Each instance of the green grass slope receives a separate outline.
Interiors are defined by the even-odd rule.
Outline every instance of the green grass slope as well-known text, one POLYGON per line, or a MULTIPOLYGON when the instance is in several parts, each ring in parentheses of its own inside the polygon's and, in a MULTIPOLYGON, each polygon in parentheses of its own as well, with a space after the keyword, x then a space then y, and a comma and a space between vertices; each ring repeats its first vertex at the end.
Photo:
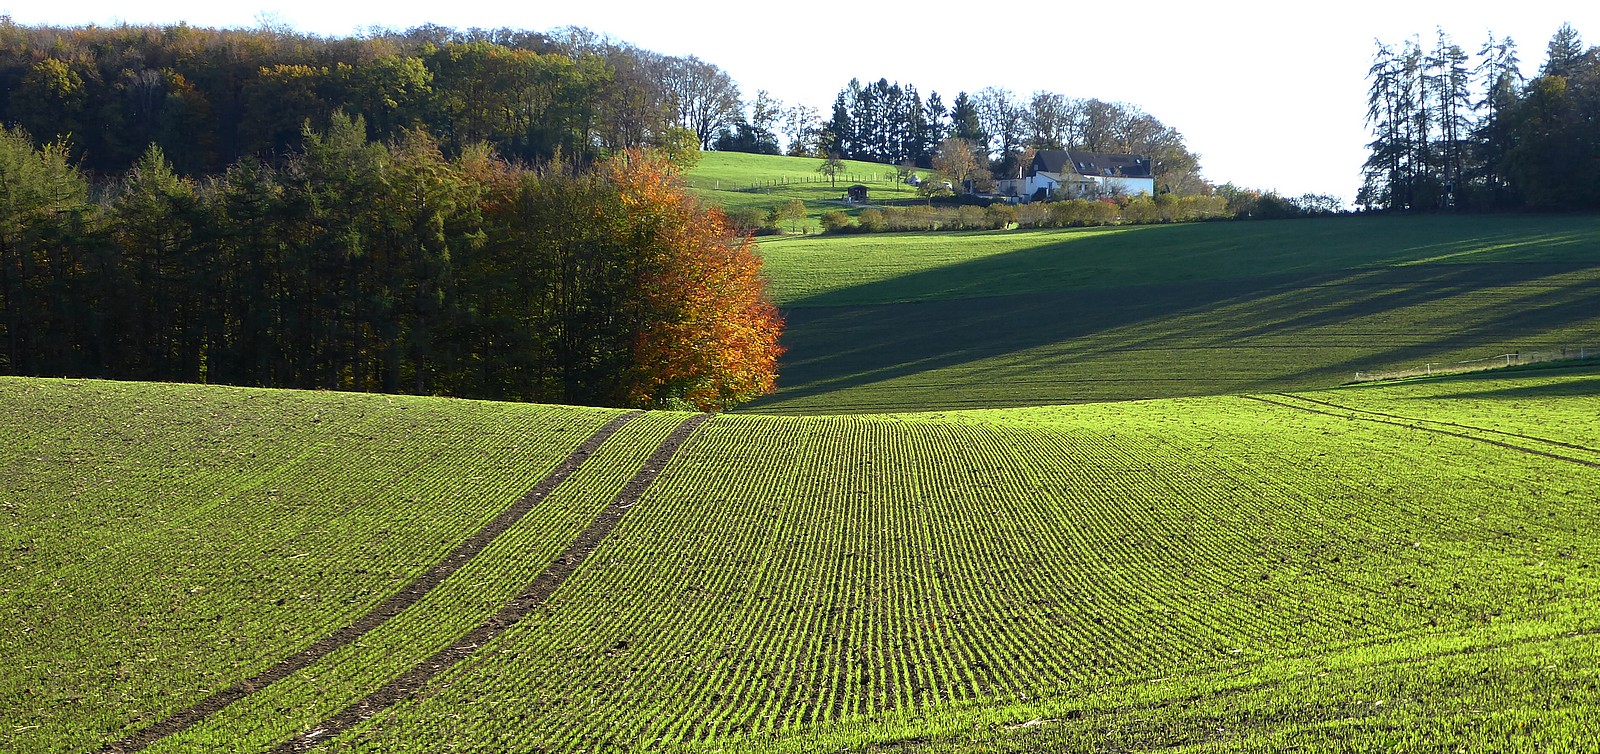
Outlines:
MULTIPOLYGON (((728 208, 754 207, 764 211, 792 199, 800 199, 806 203, 810 230, 818 231, 817 218, 826 210, 841 210, 852 216, 859 213, 862 205, 850 205, 840 201, 847 187, 856 183, 868 185, 871 202, 902 201, 916 199, 915 189, 895 181, 896 166, 856 161, 844 161, 844 169, 831 181, 816 170, 824 161, 818 158, 792 157, 709 151, 702 153, 700 162, 685 175, 688 186, 709 204, 728 208)), ((783 223, 783 230, 790 231, 789 223, 783 223)))
MULTIPOLYGON (((325 744, 328 751, 542 750, 838 751, 1259 750, 1264 748, 1594 750, 1600 713, 1600 545, 1593 491, 1600 488, 1600 371, 1590 367, 1479 375, 1317 392, 982 411, 834 417, 717 416, 697 430, 619 526, 547 604, 399 703, 325 744)), ((422 566, 544 470, 610 414, 594 410, 370 396, 5 379, 0 486, 12 578, 0 598, 6 664, 0 670, 0 749, 82 752, 314 636, 422 566)), ((638 419, 548 499, 543 521, 509 533, 401 620, 152 751, 265 750, 394 674, 504 599, 603 503, 679 415, 638 419)))
POLYGON ((777 394, 742 409, 770 413, 828 413, 1016 406, 1325 387, 1348 381, 1357 373, 1478 359, 1520 350, 1600 347, 1600 218, 1586 216, 1468 217, 1374 217, 1272 222, 1218 223, 1100 229, 814 237, 764 241, 761 248, 772 289, 789 322, 777 394))

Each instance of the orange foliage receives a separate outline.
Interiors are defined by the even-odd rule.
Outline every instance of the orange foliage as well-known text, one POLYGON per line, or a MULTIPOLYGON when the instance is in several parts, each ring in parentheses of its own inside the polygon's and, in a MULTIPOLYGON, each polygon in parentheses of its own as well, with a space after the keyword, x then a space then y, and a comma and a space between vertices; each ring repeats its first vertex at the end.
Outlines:
POLYGON ((784 322, 766 295, 766 281, 749 237, 736 232, 721 209, 703 207, 685 190, 667 160, 633 150, 607 164, 607 173, 619 190, 637 248, 645 251, 641 291, 645 322, 634 343, 634 369, 628 398, 637 405, 657 405, 668 399, 680 399, 703 410, 723 409, 773 391, 777 361, 783 350, 778 342, 784 322))

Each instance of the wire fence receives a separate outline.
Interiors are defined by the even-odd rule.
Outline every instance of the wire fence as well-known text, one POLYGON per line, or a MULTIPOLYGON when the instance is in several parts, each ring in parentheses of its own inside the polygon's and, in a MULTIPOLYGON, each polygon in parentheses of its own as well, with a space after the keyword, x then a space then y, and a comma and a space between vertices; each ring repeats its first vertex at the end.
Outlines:
POLYGON ((737 186, 722 187, 719 180, 713 189, 750 193, 769 193, 778 188, 794 185, 829 183, 843 188, 853 184, 873 185, 896 185, 902 183, 893 172, 880 175, 853 173, 839 173, 832 178, 819 174, 815 176, 781 176, 775 179, 737 186))
POLYGON ((1479 371, 1529 364, 1562 361, 1590 360, 1600 358, 1600 346, 1576 346, 1527 351, 1520 350, 1476 359, 1456 361, 1427 362, 1418 367, 1383 372, 1357 371, 1353 382, 1361 382, 1479 371))

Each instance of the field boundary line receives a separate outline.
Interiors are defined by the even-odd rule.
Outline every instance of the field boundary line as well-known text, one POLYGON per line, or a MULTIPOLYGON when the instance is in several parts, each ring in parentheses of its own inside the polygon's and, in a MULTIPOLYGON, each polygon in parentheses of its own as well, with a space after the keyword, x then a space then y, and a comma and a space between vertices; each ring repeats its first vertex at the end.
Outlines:
POLYGON ((170 715, 153 725, 101 749, 101 754, 129 754, 140 751, 162 739, 181 732, 254 692, 309 666, 332 652, 350 644, 415 604, 529 512, 566 480, 618 430, 644 412, 631 411, 612 418, 572 451, 527 493, 449 552, 437 563, 409 584, 352 623, 252 676, 170 715))
POLYGON ((1274 395, 1357 413, 1374 415, 1398 420, 1420 422, 1500 435, 1589 453, 1600 454, 1600 450, 1582 445, 1525 434, 1441 420, 1402 415, 1368 409, 1356 408, 1295 394, 1275 393, 1274 395))
POLYGON ((712 415, 697 414, 684 420, 657 448, 634 476, 602 511, 545 570, 539 573, 524 591, 494 615, 484 620, 466 634, 451 641, 448 646, 391 680, 380 688, 309 730, 295 736, 272 750, 274 754, 295 754, 308 751, 371 717, 378 712, 416 695, 423 685, 458 662, 467 658, 542 605, 598 548, 632 506, 639 501, 694 430, 712 415))
POLYGON ((1240 397, 1274 406, 1353 421, 1364 421, 1417 430, 1479 442, 1527 454, 1563 461, 1600 470, 1600 462, 1584 460, 1536 449, 1524 447, 1497 440, 1464 433, 1424 426, 1417 424, 1376 417, 1342 414, 1307 406, 1281 402, 1258 396, 1245 395, 1240 397))

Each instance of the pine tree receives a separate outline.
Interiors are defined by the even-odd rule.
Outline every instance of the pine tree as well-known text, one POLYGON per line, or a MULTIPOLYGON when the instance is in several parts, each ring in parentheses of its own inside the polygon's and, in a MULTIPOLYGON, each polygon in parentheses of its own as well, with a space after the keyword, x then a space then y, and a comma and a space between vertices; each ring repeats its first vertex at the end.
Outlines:
POLYGON ((1368 145, 1369 155, 1363 167, 1363 185, 1358 195, 1358 204, 1371 208, 1402 209, 1403 162, 1409 149, 1405 139, 1404 104, 1401 99, 1401 62, 1391 47, 1378 41, 1372 64, 1368 71, 1369 87, 1366 121, 1375 138, 1368 145))
POLYGON ((1498 39, 1492 33, 1479 53, 1482 60, 1475 71, 1483 96, 1472 107, 1480 116, 1472 135, 1478 169, 1491 206, 1500 207, 1507 205, 1507 184, 1503 170, 1503 163, 1511 147, 1511 132, 1508 116, 1519 100, 1525 81, 1521 73, 1515 42, 1509 37, 1498 39))
POLYGON ((964 92, 959 92, 952 104, 950 112, 950 137, 962 139, 986 147, 990 138, 984 131, 975 102, 964 92))
POLYGON ((1431 87, 1436 112, 1438 155, 1440 174, 1438 181, 1442 188, 1441 203, 1445 206, 1455 206, 1458 192, 1461 188, 1466 148, 1465 142, 1472 126, 1469 116, 1471 108, 1470 75, 1467 69, 1468 56, 1460 47, 1452 42, 1443 29, 1438 28, 1436 48, 1426 60, 1429 71, 1427 79, 1431 87))
POLYGON ((1571 76, 1584 56, 1584 47, 1579 33, 1568 23, 1563 23, 1547 44, 1547 59, 1541 70, 1541 76, 1571 76))

